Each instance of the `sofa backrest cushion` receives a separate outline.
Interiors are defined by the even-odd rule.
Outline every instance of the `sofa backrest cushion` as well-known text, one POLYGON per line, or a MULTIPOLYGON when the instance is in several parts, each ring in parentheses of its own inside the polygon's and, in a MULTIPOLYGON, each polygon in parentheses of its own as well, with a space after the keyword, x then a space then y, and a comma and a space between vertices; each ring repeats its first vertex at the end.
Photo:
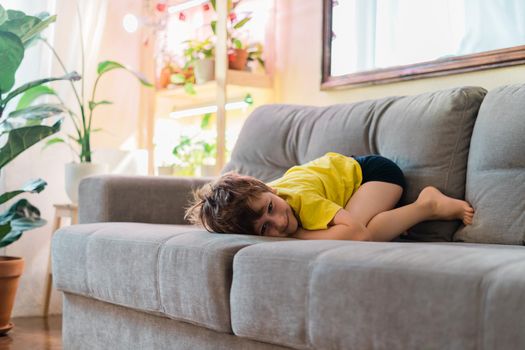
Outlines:
MULTIPOLYGON (((258 107, 246 121, 233 151, 231 160, 222 172, 233 171, 254 176, 267 182, 282 176, 289 167, 315 159, 329 151, 349 155, 380 154, 395 161, 404 171, 408 184, 401 203, 413 202, 424 186, 433 185, 448 195, 458 198, 464 197, 466 166, 470 139, 477 112, 486 91, 479 87, 464 87, 406 97, 392 97, 349 104, 343 104, 321 107, 294 105, 270 105, 258 107)), ((418 225, 411 230, 411 238, 429 241, 449 241, 460 223, 455 222, 432 222, 418 225)))
POLYGON ((459 230, 454 239, 460 241, 525 245, 525 85, 503 86, 490 91, 482 103, 473 133, 469 157, 466 184, 466 198, 472 204, 476 211, 473 224, 459 230))

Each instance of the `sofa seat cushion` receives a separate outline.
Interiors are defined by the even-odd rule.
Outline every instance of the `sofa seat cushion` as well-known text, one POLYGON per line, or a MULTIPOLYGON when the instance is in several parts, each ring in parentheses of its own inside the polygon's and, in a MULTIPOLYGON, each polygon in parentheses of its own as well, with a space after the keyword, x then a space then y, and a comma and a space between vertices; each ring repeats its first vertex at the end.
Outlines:
POLYGON ((190 225, 171 225, 128 223, 101 223, 70 226, 62 229, 55 234, 52 242, 54 283, 58 289, 119 305, 166 316, 171 318, 188 322, 222 332, 231 332, 229 302, 233 257, 238 250, 248 245, 272 239, 253 236, 212 234, 190 225))
MULTIPOLYGON (((268 105, 257 108, 246 121, 233 150, 231 160, 223 171, 232 170, 257 177, 266 182, 282 176, 287 169, 295 165, 304 163, 330 152, 335 152, 348 155, 380 154, 396 162, 404 172, 408 184, 401 203, 412 203, 424 187, 433 185, 449 196, 463 199, 465 192, 465 180, 470 140, 477 113, 486 93, 481 87, 463 87, 410 96, 396 97, 319 107, 298 105, 268 105)), ((428 222, 417 225, 410 232, 411 237, 418 240, 435 241, 452 241, 452 236, 459 226, 459 221, 428 222)))
POLYGON ((247 247, 238 252, 234 259, 231 299, 232 327, 235 335, 301 349, 311 348, 318 349, 425 349, 431 344, 433 349, 497 349, 524 348, 525 334, 521 332, 525 319, 525 281, 522 274, 525 269, 525 249, 519 247, 489 246, 473 244, 393 243, 326 241, 292 241, 294 242, 264 243, 247 247))

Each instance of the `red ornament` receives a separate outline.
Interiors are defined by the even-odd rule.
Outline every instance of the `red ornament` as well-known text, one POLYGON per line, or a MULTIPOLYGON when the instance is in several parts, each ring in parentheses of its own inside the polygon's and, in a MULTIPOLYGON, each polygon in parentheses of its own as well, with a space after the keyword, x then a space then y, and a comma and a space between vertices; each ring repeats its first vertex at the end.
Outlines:
POLYGON ((186 17, 184 13, 182 12, 180 12, 179 15, 179 20, 181 21, 185 21, 186 17))
POLYGON ((228 16, 231 21, 233 21, 237 18, 235 13, 233 12, 228 15, 230 16, 228 16))
POLYGON ((166 3, 162 2, 160 2, 156 4, 156 10, 160 12, 164 12, 166 9, 166 3))
POLYGON ((210 8, 209 3, 207 3, 203 5, 203 9, 204 11, 208 11, 210 8))

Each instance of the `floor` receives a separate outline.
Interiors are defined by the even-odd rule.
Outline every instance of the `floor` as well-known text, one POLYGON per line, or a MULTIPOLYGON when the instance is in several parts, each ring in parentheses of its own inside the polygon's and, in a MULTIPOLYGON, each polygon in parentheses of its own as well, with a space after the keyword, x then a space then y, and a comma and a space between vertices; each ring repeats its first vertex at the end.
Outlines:
POLYGON ((14 318, 10 321, 16 326, 5 336, 0 336, 0 350, 62 350, 61 332, 62 324, 60 315, 55 316, 51 316, 47 319, 40 317, 26 317, 14 318))

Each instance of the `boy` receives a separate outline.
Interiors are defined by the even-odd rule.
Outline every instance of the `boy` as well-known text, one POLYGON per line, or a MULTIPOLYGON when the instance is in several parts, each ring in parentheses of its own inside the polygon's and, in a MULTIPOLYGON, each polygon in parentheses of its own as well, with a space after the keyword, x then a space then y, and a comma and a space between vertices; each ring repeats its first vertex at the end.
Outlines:
POLYGON ((194 204, 186 211, 186 217, 192 223, 201 225, 210 232, 239 233, 278 237, 290 237, 302 239, 329 239, 383 241, 390 241, 418 223, 428 220, 462 220, 465 225, 472 224, 474 209, 465 201, 448 197, 432 186, 423 189, 415 202, 398 208, 394 208, 401 197, 405 184, 404 176, 396 164, 381 156, 348 157, 335 153, 328 154, 303 165, 292 167, 281 178, 266 184, 252 177, 229 173, 224 175, 215 182, 196 191, 194 204))

